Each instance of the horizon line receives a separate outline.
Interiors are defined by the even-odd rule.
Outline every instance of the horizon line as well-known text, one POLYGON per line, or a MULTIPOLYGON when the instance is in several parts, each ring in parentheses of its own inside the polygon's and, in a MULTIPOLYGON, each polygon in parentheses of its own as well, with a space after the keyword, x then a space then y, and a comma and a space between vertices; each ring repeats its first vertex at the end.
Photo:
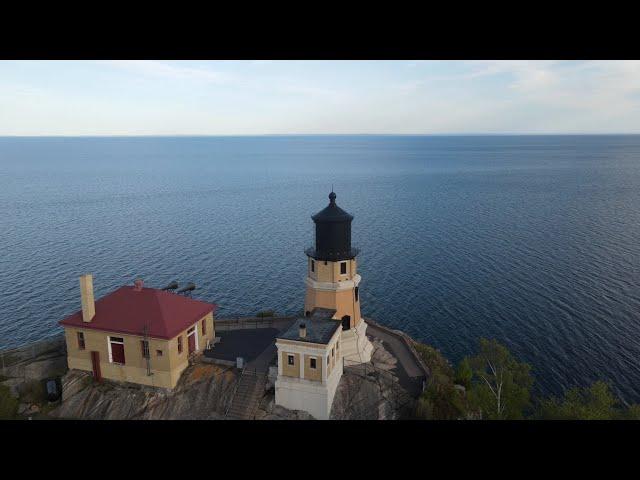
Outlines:
POLYGON ((467 133, 305 133, 253 134, 142 134, 48 134, 26 135, 6 135, 0 134, 0 138, 168 138, 183 137, 188 138, 201 137, 276 137, 299 136, 382 136, 430 137, 447 136, 447 137, 478 136, 639 136, 640 132, 634 133, 614 132, 608 133, 604 132, 588 133, 590 132, 558 133, 476 133, 471 132, 467 133))

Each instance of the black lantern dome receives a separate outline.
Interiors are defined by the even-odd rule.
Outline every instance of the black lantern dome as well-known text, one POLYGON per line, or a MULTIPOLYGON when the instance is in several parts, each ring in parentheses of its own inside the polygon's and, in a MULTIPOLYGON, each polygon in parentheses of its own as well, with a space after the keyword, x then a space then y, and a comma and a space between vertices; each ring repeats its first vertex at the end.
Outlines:
POLYGON ((351 248, 351 223, 354 217, 336 205, 336 194, 332 191, 329 195, 330 204, 319 212, 311 217, 315 224, 315 248, 310 248, 306 250, 307 255, 317 260, 337 261, 351 259, 357 255, 357 249, 351 248))

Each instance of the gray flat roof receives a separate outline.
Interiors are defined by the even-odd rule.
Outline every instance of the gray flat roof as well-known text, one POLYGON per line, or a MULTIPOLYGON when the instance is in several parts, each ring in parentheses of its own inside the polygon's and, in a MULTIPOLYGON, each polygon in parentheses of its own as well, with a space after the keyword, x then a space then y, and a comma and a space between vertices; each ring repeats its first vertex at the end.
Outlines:
POLYGON ((330 341, 337 329, 341 327, 341 322, 338 320, 333 320, 329 318, 317 318, 311 317, 297 319, 289 328, 277 336, 278 339, 290 340, 311 343, 326 344, 330 341), (302 338, 299 335, 299 326, 304 323, 306 327, 306 337, 302 338))

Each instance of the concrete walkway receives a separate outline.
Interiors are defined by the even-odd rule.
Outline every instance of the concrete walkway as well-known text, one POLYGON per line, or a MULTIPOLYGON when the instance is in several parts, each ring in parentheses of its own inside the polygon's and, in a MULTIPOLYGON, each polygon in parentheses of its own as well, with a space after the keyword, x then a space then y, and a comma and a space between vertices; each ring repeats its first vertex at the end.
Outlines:
POLYGON ((389 347, 398 360, 402 367, 409 377, 423 377, 424 373, 416 361, 413 355, 404 342, 395 336, 387 332, 384 329, 368 323, 367 331, 367 335, 382 341, 389 347))
POLYGON ((421 393, 425 376, 423 371, 418 364, 415 358, 405 343, 396 336, 386 331, 386 329, 368 323, 367 331, 367 335, 370 339, 380 341, 398 361, 396 369, 396 374, 398 378, 400 385, 416 399, 421 393))

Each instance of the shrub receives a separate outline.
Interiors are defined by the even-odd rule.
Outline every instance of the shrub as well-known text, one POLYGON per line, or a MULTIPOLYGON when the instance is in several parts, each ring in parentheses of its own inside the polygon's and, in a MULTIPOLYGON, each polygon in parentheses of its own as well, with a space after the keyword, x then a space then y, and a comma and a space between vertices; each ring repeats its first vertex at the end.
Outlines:
POLYGON ((454 370, 445 357, 436 349, 430 346, 417 343, 415 347, 429 369, 430 374, 427 379, 427 385, 417 402, 414 413, 417 418, 432 420, 452 420, 466 416, 467 404, 464 394, 455 388, 454 381, 454 370))
POLYGON ((0 419, 13 419, 17 417, 18 405, 19 403, 17 399, 11 395, 10 389, 6 386, 0 384, 0 419))
POLYGON ((636 404, 625 410, 621 408, 617 399, 610 390, 607 384, 601 381, 597 381, 587 388, 572 388, 566 391, 563 398, 551 397, 540 402, 538 413, 538 417, 542 419, 565 420, 606 420, 628 418, 633 418, 640 413, 640 409, 636 404))

